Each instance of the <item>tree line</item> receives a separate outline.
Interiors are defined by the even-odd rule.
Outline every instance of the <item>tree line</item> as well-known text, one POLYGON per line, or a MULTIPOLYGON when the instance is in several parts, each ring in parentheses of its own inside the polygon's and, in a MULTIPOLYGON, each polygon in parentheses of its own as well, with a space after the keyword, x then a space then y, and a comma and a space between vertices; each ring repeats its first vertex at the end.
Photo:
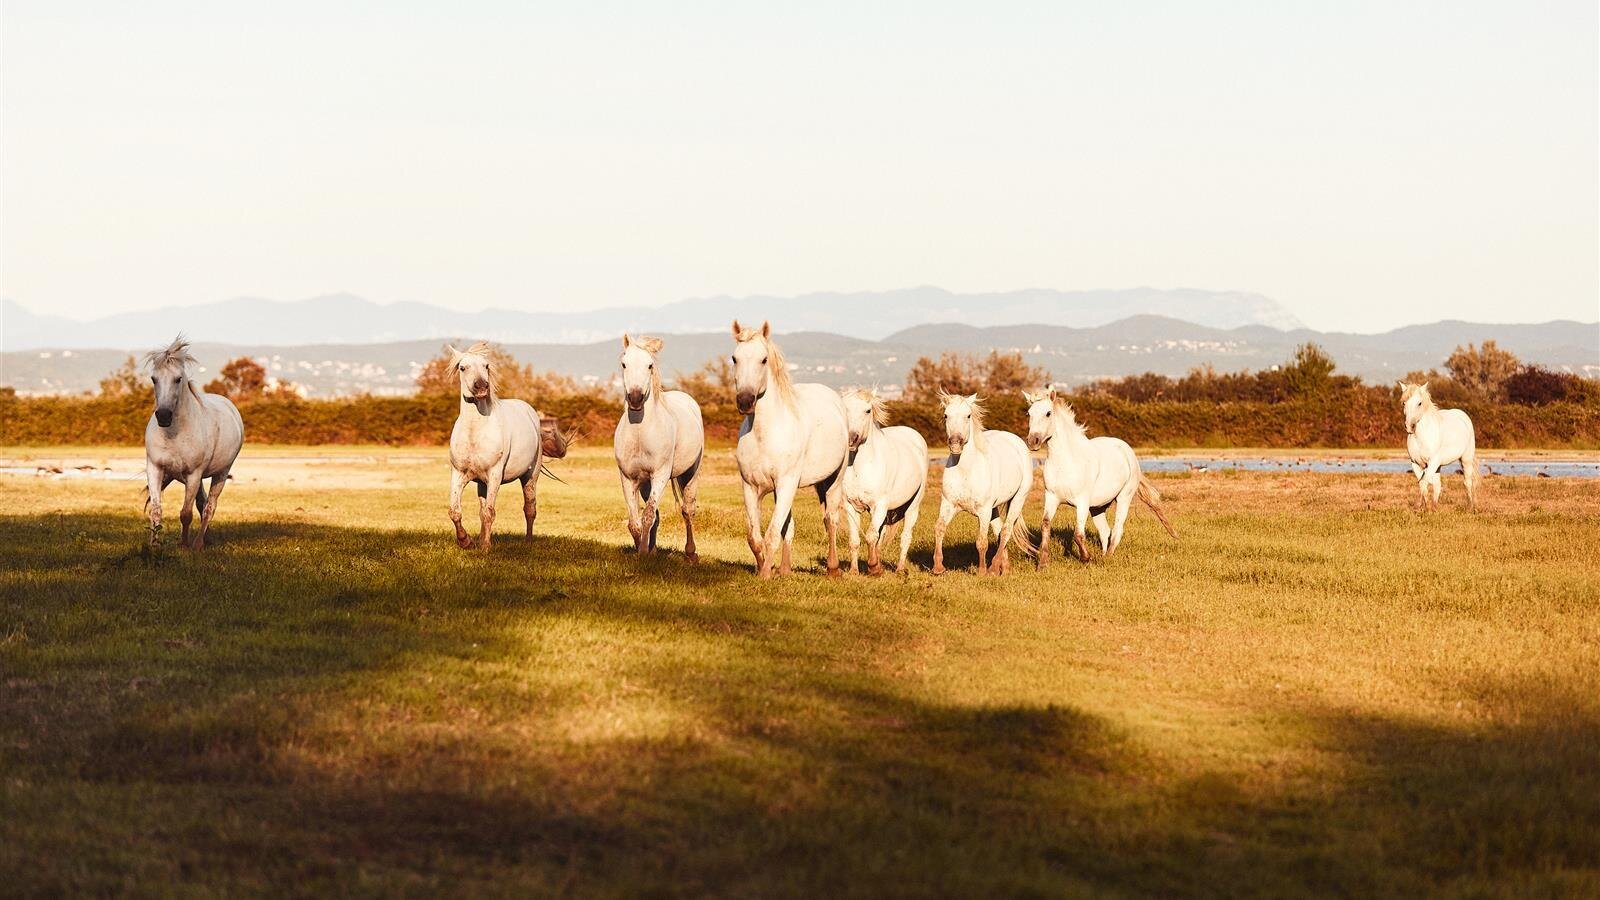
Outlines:
MULTIPOLYGON (((1145 446, 1398 446, 1404 439, 1395 384, 1374 385, 1338 372, 1334 360, 1317 344, 1304 344, 1283 364, 1256 371, 1221 372, 1204 365, 1178 377, 1149 373, 1096 381, 1069 390, 1092 433, 1111 433, 1145 446)), ((246 413, 248 438, 253 442, 308 443, 440 444, 447 440, 454 417, 458 385, 448 349, 443 348, 418 371, 416 396, 306 400, 292 384, 271 378, 259 362, 245 357, 229 361, 204 389, 231 397, 246 413)), ((1455 348, 1438 369, 1408 373, 1409 383, 1428 382, 1436 402, 1467 409, 1478 425, 1482 446, 1600 448, 1600 381, 1521 362, 1513 353, 1487 341, 1455 348)), ((0 444, 137 443, 149 413, 150 383, 132 358, 102 381, 95 397, 20 397, 0 391, 5 408, 0 444)), ((1027 427, 1020 392, 1052 383, 1050 371, 1027 363, 1021 354, 995 351, 983 355, 951 352, 918 359, 907 375, 904 398, 893 406, 895 417, 937 441, 943 428, 938 393, 977 393, 988 398, 993 426, 1016 430, 1027 427)), ((526 398, 571 430, 602 437, 614 427, 618 403, 607 385, 584 384, 557 372, 539 372, 497 347, 490 350, 502 396, 526 398)), ((739 428, 731 364, 720 357, 693 371, 675 373, 668 385, 687 391, 702 404, 710 436, 731 439, 739 428)))

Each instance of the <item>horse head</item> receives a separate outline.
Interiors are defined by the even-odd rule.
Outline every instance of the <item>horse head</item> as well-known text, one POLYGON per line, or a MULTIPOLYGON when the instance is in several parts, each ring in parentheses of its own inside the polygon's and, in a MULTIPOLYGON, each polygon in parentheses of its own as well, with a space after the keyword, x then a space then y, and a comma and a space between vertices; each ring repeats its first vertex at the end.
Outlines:
POLYGON ((457 371, 460 387, 459 393, 464 398, 471 400, 489 399, 493 391, 493 363, 490 356, 491 348, 486 342, 477 342, 464 351, 456 349, 452 346, 446 345, 452 354, 452 367, 457 371))
POLYGON ((736 319, 731 326, 736 345, 731 359, 734 371, 736 403, 740 413, 747 416, 753 413, 756 403, 766 392, 773 377, 776 348, 770 341, 770 323, 765 321, 759 329, 743 328, 736 319))
POLYGON ((947 394, 941 391, 939 397, 944 409, 947 440, 951 454, 958 456, 963 452, 967 444, 973 441, 982 427, 983 408, 981 398, 976 393, 964 396, 947 394))
POLYGON ((1428 386, 1424 383, 1415 385, 1399 382, 1402 392, 1406 431, 1409 434, 1414 433, 1417 423, 1432 404, 1428 386))
POLYGON ((188 340, 180 333, 167 348, 147 353, 144 361, 150 372, 154 391, 156 421, 160 427, 166 428, 172 425, 176 411, 180 405, 183 393, 189 386, 188 367, 196 362, 190 352, 188 340))
POLYGON ((1023 397, 1027 404, 1029 423, 1027 442, 1030 449, 1037 450, 1044 448, 1052 436, 1053 416, 1056 399, 1053 386, 1036 395, 1024 390, 1023 397))
POLYGON ((629 411, 638 412, 642 410, 647 400, 660 388, 659 374, 656 369, 656 355, 664 344, 659 338, 645 336, 634 340, 624 333, 622 340, 622 350, 620 362, 625 402, 629 411))
POLYGON ((858 450, 870 435, 874 424, 881 426, 887 424, 887 411, 881 398, 875 389, 851 388, 841 392, 841 397, 845 406, 848 435, 848 446, 851 451, 858 450))

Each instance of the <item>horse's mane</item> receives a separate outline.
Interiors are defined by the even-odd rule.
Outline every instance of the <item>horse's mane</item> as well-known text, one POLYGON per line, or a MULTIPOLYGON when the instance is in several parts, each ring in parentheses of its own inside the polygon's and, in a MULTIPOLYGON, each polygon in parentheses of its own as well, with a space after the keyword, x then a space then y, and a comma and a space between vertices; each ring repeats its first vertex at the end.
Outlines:
POLYGON ((741 343, 760 338, 764 340, 768 349, 767 364, 771 386, 777 389, 779 395, 792 402, 794 398, 794 385, 788 369, 788 365, 780 347, 769 337, 763 337, 761 329, 743 328, 735 337, 736 341, 741 343))
POLYGON ((1053 397, 1053 409, 1065 417, 1065 426, 1076 431, 1078 435, 1086 435, 1086 426, 1077 421, 1074 410, 1067 399, 1063 396, 1058 395, 1053 397))
MULTIPOLYGON (((664 343, 662 339, 652 336, 643 336, 633 339, 632 343, 638 346, 654 359, 663 347, 664 343)), ((650 377, 652 396, 659 398, 664 389, 660 376, 659 366, 652 365, 650 369, 650 377)))
POLYGON ((889 425, 889 415, 885 401, 878 394, 876 389, 868 389, 857 387, 852 387, 844 390, 843 395, 847 397, 853 397, 867 401, 870 406, 872 419, 880 428, 889 425))
POLYGON ((1401 397, 1402 401, 1408 400, 1413 394, 1421 394, 1426 400, 1431 402, 1431 394, 1427 382, 1417 384, 1402 383, 1402 393, 1401 397))
POLYGON ((186 370, 188 366, 194 365, 196 361, 190 351, 190 342, 180 332, 166 348, 148 352, 144 358, 144 364, 153 372, 174 367, 186 370))

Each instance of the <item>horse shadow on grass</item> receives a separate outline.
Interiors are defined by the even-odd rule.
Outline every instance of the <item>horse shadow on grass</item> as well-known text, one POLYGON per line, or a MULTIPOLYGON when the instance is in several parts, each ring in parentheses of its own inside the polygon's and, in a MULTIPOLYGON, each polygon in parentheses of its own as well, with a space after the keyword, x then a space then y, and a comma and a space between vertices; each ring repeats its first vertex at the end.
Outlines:
POLYGON ((914 684, 871 666, 843 666, 818 634, 848 628, 861 660, 881 659, 918 635, 903 609, 793 602, 726 591, 733 579, 760 592, 745 566, 649 562, 692 587, 725 592, 720 609, 684 595, 643 599, 616 586, 639 571, 612 544, 562 537, 476 557, 428 535, 240 523, 232 551, 147 573, 95 564, 128 536, 85 519, 68 560, 1 518, 0 531, 20 545, 19 569, 46 577, 0 580, 0 608, 25 637, 6 644, 0 751, 14 786, 0 833, 27 866, 7 866, 23 893, 181 885, 221 892, 289 883, 309 894, 363 884, 378 892, 639 894, 1233 894, 1583 893, 1600 875, 1600 710, 1592 697, 1559 683, 1482 683, 1483 726, 1312 707, 1277 712, 1304 742, 1341 761, 1335 773, 1276 780, 1176 766, 1160 744, 1070 704, 930 702, 914 684), (717 653, 616 660, 643 698, 664 697, 693 727, 678 735, 598 734, 567 742, 496 727, 531 706, 542 729, 596 701, 578 684, 548 712, 505 683, 484 683, 491 719, 441 734, 436 724, 405 725, 434 702, 422 679, 459 661, 531 667, 526 631, 581 619, 617 636, 692 633, 717 653), (364 679, 398 675, 416 679, 418 698, 371 721, 373 740, 320 736, 304 719, 318 713, 365 722, 364 679))

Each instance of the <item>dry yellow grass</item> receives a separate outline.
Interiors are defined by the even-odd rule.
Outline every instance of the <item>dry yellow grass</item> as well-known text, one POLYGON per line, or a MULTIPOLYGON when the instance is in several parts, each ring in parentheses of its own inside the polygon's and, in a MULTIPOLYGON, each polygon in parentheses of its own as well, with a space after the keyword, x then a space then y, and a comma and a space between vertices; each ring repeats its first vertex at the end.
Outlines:
MULTIPOLYGON (((1600 888, 1600 485, 1575 480, 1487 478, 1481 513, 1462 512, 1459 480, 1448 480, 1444 512, 1418 516, 1409 476, 1211 473, 1158 479, 1183 539, 1172 542, 1139 510, 1117 558, 995 580, 970 575, 757 581, 750 572, 731 460, 717 450, 702 489, 702 565, 631 556, 609 455, 589 448, 556 468, 569 484, 544 483, 537 540, 523 545, 517 513, 501 511, 502 542, 489 556, 456 550, 443 512, 447 469, 437 451, 371 451, 372 461, 317 463, 247 450, 205 555, 141 558, 137 484, 0 477, 0 538, 10 550, 0 585, 0 872, 21 891, 796 894, 1153 893, 1592 893, 1600 888)), ((803 559, 820 550, 814 509, 800 506, 803 559)), ((661 544, 681 546, 681 528, 668 504, 661 544)), ((912 557, 925 567, 931 551, 923 534, 912 557)), ((970 549, 971 518, 951 538, 970 549)))

